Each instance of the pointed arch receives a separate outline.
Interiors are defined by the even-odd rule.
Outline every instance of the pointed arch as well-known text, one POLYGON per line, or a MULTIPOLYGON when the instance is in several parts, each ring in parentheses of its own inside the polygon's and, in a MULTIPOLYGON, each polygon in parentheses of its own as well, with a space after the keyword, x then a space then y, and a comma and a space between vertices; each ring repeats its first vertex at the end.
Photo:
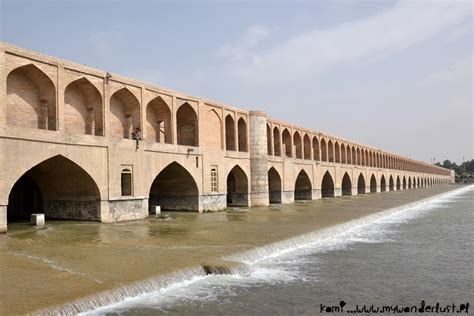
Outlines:
POLYGON ((345 163, 347 163, 346 156, 346 148, 344 144, 345 143, 341 143, 341 163, 347 164, 345 163))
POLYGON ((401 183, 400 178, 397 174, 396 189, 397 191, 401 190, 401 183))
POLYGON ((309 160, 311 160, 311 141, 307 133, 306 135, 306 132, 303 138, 304 150, 304 159, 309 160))
POLYGON ((339 142, 337 141, 335 141, 334 145, 334 149, 335 163, 339 163, 341 162, 340 157, 340 149, 339 142))
POLYGON ((248 178, 245 172, 239 165, 235 165, 228 174, 227 179, 227 206, 242 206, 246 207, 249 206, 249 189, 248 178))
POLYGON ((247 124, 243 117, 238 120, 238 142, 239 148, 238 148, 240 152, 248 152, 247 139, 247 124))
POLYGON ((198 141, 198 120, 196 112, 193 108, 189 103, 185 102, 178 109, 176 113, 177 131, 177 139, 178 145, 191 146, 195 147, 199 146, 198 141))
POLYGON ((111 114, 110 119, 109 135, 114 138, 120 138, 131 139, 131 134, 134 129, 141 128, 140 123, 140 105, 138 100, 132 92, 127 88, 122 88, 113 94, 110 99, 110 110, 111 114))
POLYGON ((365 194, 366 192, 366 186, 364 177, 362 173, 361 172, 358 178, 358 184, 357 188, 358 190, 358 194, 365 194))
POLYGON ((294 199, 297 200, 311 200, 312 198, 312 185, 309 177, 305 171, 301 170, 298 175, 296 179, 295 184, 294 199))
POLYGON ((334 146, 332 140, 329 140, 328 143, 328 160, 329 162, 333 162, 334 164, 334 146))
POLYGON ((282 201, 282 183, 281 178, 277 170, 273 167, 269 169, 268 174, 269 196, 269 202, 272 203, 281 203, 282 201))
POLYGON ((89 173, 73 161, 61 155, 57 155, 37 164, 22 175, 13 186, 9 195, 9 200, 7 208, 7 216, 8 220, 29 220, 29 214, 43 212, 47 218, 89 220, 99 220, 100 216, 100 204, 101 196, 98 186, 89 173))
POLYGON ((389 191, 394 191, 394 180, 392 176, 393 175, 390 175, 389 180, 389 191))
POLYGON ((302 152, 302 141, 300 133, 297 131, 295 131, 293 135, 293 142, 295 150, 295 158, 300 159, 304 158, 303 157, 302 152))
POLYGON ((173 162, 160 171, 160 172, 155 178, 149 190, 149 203, 150 207, 158 205, 164 210, 182 211, 199 211, 199 191, 195 180, 189 171, 180 164, 176 162, 173 162))
POLYGON ((279 127, 274 127, 273 132, 273 137, 274 151, 274 155, 277 156, 281 156, 281 145, 280 132, 278 128, 279 127))
POLYGON ((408 189, 412 189, 412 178, 410 177, 408 177, 408 189))
POLYGON ((171 111, 168 105, 161 96, 157 96, 157 97, 153 99, 147 104, 146 113, 146 135, 147 141, 161 143, 167 143, 171 145, 172 141, 171 111))
POLYGON ((230 151, 234 151, 236 150, 235 133, 235 124, 234 120, 230 114, 229 113, 226 117, 225 122, 226 142, 226 150, 230 151))
POLYGON ((403 177, 402 183, 403 187, 402 185, 403 190, 406 190, 407 188, 407 183, 406 178, 404 175, 403 177))
POLYGON ((323 137, 321 140, 321 161, 328 162, 327 148, 327 144, 325 139, 323 137))
POLYGON ((357 165, 362 165, 362 158, 360 148, 357 148, 357 165))
POLYGON ((370 181, 370 193, 376 193, 377 191, 377 183, 376 178, 374 174, 372 174, 370 181))
POLYGON ((356 151, 355 147, 352 146, 351 148, 352 152, 352 159, 351 163, 354 165, 357 165, 357 160, 356 151))
POLYGON ((341 183, 342 195, 352 195, 352 185, 350 177, 348 173, 346 172, 344 175, 341 183))
POLYGON ((381 190, 379 191, 383 192, 387 191, 386 182, 385 176, 382 174, 380 182, 380 186, 381 190))
POLYGON ((334 181, 329 171, 326 171, 322 179, 321 188, 321 194, 322 198, 333 197, 335 197, 334 182, 334 181))
POLYGON ((266 128, 267 130, 267 155, 272 156, 273 154, 272 134, 270 126, 267 124, 266 128))
POLYGON ((353 164, 352 157, 352 150, 350 145, 348 143, 346 146, 347 155, 346 158, 347 164, 353 164))
POLYGON ((56 90, 55 85, 48 75, 34 64, 28 64, 14 69, 7 75, 6 86, 7 90, 6 103, 6 125, 48 130, 57 130, 57 113, 56 90))
POLYGON ((319 161, 321 160, 320 155, 320 151, 319 144, 318 140, 316 136, 314 136, 312 141, 313 145, 313 159, 317 161, 319 161))
POLYGON ((64 112, 65 126, 66 133, 73 134, 81 134, 103 136, 103 123, 102 96, 98 90, 89 80, 84 77, 82 77, 68 84, 64 93, 64 102, 65 108, 64 112))
POLYGON ((292 141, 291 136, 288 130, 288 129, 285 128, 283 131, 282 135, 283 149, 284 153, 284 157, 292 157, 292 141))

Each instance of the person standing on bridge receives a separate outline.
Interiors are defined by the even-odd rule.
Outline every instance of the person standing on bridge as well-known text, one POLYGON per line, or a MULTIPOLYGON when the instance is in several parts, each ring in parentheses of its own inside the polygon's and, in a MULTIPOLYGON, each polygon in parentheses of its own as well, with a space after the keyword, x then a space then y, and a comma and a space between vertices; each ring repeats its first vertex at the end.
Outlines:
POLYGON ((135 128, 135 129, 131 134, 132 139, 136 140, 136 150, 140 149, 139 148, 139 142, 142 138, 141 132, 139 128, 135 128))

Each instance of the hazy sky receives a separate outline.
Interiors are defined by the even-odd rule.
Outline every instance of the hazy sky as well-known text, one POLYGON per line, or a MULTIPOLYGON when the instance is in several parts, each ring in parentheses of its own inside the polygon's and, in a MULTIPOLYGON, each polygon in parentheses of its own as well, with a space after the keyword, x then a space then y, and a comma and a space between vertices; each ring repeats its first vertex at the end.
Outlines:
POLYGON ((473 71, 473 1, 311 1, 226 1, 201 2, 193 1, 9 1, 1 0, 2 40, 23 47, 188 93, 246 109, 266 111, 269 116, 392 151, 423 161, 450 159, 460 162, 464 156, 466 160, 473 158, 473 71))

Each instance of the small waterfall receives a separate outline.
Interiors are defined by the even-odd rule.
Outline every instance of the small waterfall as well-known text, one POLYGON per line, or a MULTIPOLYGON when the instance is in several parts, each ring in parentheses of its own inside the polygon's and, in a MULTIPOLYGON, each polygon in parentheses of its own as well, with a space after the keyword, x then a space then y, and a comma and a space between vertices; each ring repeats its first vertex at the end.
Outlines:
POLYGON ((234 275, 242 277, 247 277, 251 275, 251 270, 249 266, 241 262, 230 261, 222 260, 212 260, 211 262, 207 262, 202 264, 202 266, 206 274, 221 275, 234 275))
POLYGON ((165 275, 159 276, 93 295, 59 306, 36 312, 35 315, 73 315, 112 305, 131 298, 166 290, 175 286, 190 284, 204 278, 209 275, 234 275, 245 278, 251 274, 251 265, 268 258, 275 257, 282 254, 317 243, 323 244, 335 236, 353 229, 364 227, 388 216, 413 210, 428 209, 453 196, 461 194, 469 190, 473 190, 474 186, 468 186, 448 193, 444 193, 399 207, 376 213, 323 229, 301 235, 219 259, 211 260, 200 265, 165 275))
POLYGON ((412 210, 417 210, 430 208, 438 203, 457 195, 461 194, 467 191, 474 189, 474 186, 469 186, 447 193, 443 193, 424 199, 398 207, 369 215, 316 231, 300 235, 250 250, 224 257, 223 260, 242 262, 248 265, 252 265, 268 258, 276 257, 283 254, 311 245, 319 243, 322 244, 337 236, 353 229, 358 229, 371 224, 389 216, 412 210))
POLYGON ((165 290, 177 285, 195 282, 209 275, 235 275, 241 277, 246 277, 250 275, 250 268, 246 265, 240 262, 235 262, 220 260, 213 260, 195 267, 178 271, 173 273, 152 278, 107 291, 92 295, 60 306, 38 311, 33 315, 74 315, 85 312, 90 311, 106 306, 115 304, 130 298, 165 290))
POLYGON ((93 310, 107 305, 111 305, 122 301, 128 298, 146 294, 158 291, 182 282, 189 281, 205 277, 206 274, 202 266, 197 266, 195 267, 182 270, 170 274, 152 278, 100 293, 89 296, 60 306, 38 311, 34 315, 74 315, 79 313, 93 310))

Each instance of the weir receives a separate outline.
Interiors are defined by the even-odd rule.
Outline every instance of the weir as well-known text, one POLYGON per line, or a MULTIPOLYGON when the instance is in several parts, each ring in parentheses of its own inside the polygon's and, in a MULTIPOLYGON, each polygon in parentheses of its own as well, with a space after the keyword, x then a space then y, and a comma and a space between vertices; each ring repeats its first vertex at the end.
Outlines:
POLYGON ((144 295, 170 290, 177 286, 184 286, 201 280, 210 275, 233 275, 240 278, 248 277, 252 272, 252 265, 267 259, 313 245, 324 245, 331 242, 335 238, 344 236, 354 230, 358 230, 391 216, 396 216, 430 209, 435 205, 454 196, 462 194, 469 190, 474 190, 474 185, 449 192, 444 192, 410 203, 395 207, 328 227, 257 247, 246 251, 225 256, 220 259, 209 260, 193 267, 126 285, 116 289, 96 294, 53 308, 38 311, 37 314, 56 315, 74 314, 116 304, 125 300, 144 295))

